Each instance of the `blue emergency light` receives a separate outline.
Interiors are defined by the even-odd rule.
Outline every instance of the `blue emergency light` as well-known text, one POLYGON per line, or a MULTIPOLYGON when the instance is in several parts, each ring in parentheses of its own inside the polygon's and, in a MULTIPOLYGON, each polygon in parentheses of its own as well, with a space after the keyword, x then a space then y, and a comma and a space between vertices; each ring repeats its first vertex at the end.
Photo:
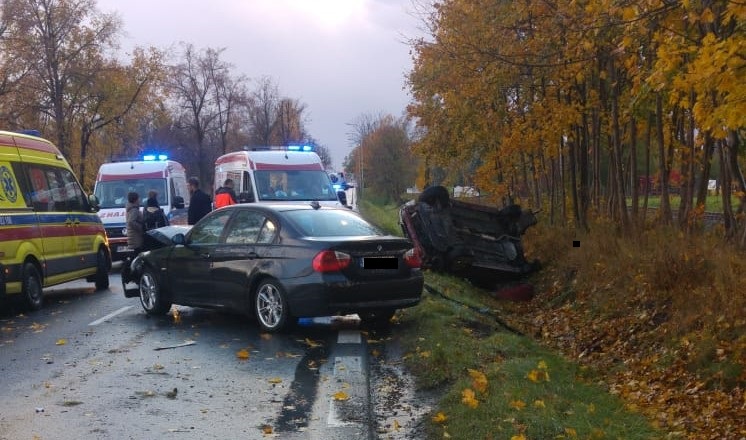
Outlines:
POLYGON ((146 154, 142 156, 142 160, 145 161, 164 161, 168 160, 168 156, 165 154, 146 154))
POLYGON ((311 145, 290 145, 286 148, 290 151, 298 151, 309 152, 314 151, 313 146, 311 145))

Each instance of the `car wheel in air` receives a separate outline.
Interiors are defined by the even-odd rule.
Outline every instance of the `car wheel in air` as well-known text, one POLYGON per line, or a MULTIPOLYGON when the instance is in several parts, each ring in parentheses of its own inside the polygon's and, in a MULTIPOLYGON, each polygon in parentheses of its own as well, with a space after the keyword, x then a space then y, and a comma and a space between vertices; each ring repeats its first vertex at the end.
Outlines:
POLYGON ((162 315, 166 313, 170 310, 172 304, 165 299, 157 277, 152 269, 146 269, 141 276, 139 282, 140 301, 143 308, 149 315, 162 315))
POLYGON ((43 301, 43 288, 40 274, 36 266, 31 263, 26 263, 23 268, 22 277, 22 290, 24 297, 26 307, 31 310, 38 310, 42 307, 43 301))
POLYGON ((97 270, 95 276, 95 286, 96 290, 103 290, 109 288, 110 283, 109 280, 109 265, 107 256, 105 251, 102 247, 97 254, 97 270))
POLYGON ((269 280, 265 280, 260 283, 257 288, 254 297, 254 311, 257 319, 262 330, 269 332, 277 332, 284 328, 289 318, 289 312, 283 288, 277 282, 269 280))

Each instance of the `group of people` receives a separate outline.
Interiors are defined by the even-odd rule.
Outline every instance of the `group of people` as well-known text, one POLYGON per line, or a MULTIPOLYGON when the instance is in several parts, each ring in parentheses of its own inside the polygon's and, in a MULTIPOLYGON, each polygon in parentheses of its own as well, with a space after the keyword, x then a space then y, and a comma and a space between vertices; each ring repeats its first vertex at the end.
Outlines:
MULTIPOLYGON (((145 234, 148 230, 168 226, 170 223, 159 203, 157 192, 150 190, 145 204, 145 208, 141 211, 140 198, 138 192, 128 192, 125 208, 128 245, 136 255, 144 250, 145 234)), ((213 202, 208 194, 200 189, 199 178, 193 177, 188 180, 188 186, 190 194, 190 202, 188 210, 187 223, 192 225, 213 210, 213 202)), ((226 179, 223 186, 215 192, 214 209, 237 203, 237 198, 233 189, 234 183, 232 179, 226 179)))

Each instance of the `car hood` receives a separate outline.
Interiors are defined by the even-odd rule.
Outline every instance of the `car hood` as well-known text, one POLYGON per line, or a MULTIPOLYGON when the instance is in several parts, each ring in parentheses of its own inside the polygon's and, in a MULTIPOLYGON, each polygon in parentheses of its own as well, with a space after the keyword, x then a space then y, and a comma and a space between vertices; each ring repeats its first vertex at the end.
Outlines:
POLYGON ((146 232, 149 237, 156 242, 162 245, 168 245, 172 244, 171 239, 175 234, 181 233, 186 234, 191 228, 191 226, 177 225, 167 226, 155 229, 152 229, 146 232))

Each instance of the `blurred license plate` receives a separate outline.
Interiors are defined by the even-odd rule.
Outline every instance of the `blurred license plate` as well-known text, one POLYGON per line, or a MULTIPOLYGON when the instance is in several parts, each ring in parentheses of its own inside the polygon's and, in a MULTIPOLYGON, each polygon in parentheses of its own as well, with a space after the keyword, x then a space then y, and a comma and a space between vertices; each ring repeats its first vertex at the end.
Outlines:
POLYGON ((363 259, 363 269, 398 269, 398 259, 394 257, 367 257, 363 259))
POLYGON ((117 251, 118 253, 131 252, 132 250, 130 247, 125 245, 126 246, 119 246, 117 247, 117 251))

